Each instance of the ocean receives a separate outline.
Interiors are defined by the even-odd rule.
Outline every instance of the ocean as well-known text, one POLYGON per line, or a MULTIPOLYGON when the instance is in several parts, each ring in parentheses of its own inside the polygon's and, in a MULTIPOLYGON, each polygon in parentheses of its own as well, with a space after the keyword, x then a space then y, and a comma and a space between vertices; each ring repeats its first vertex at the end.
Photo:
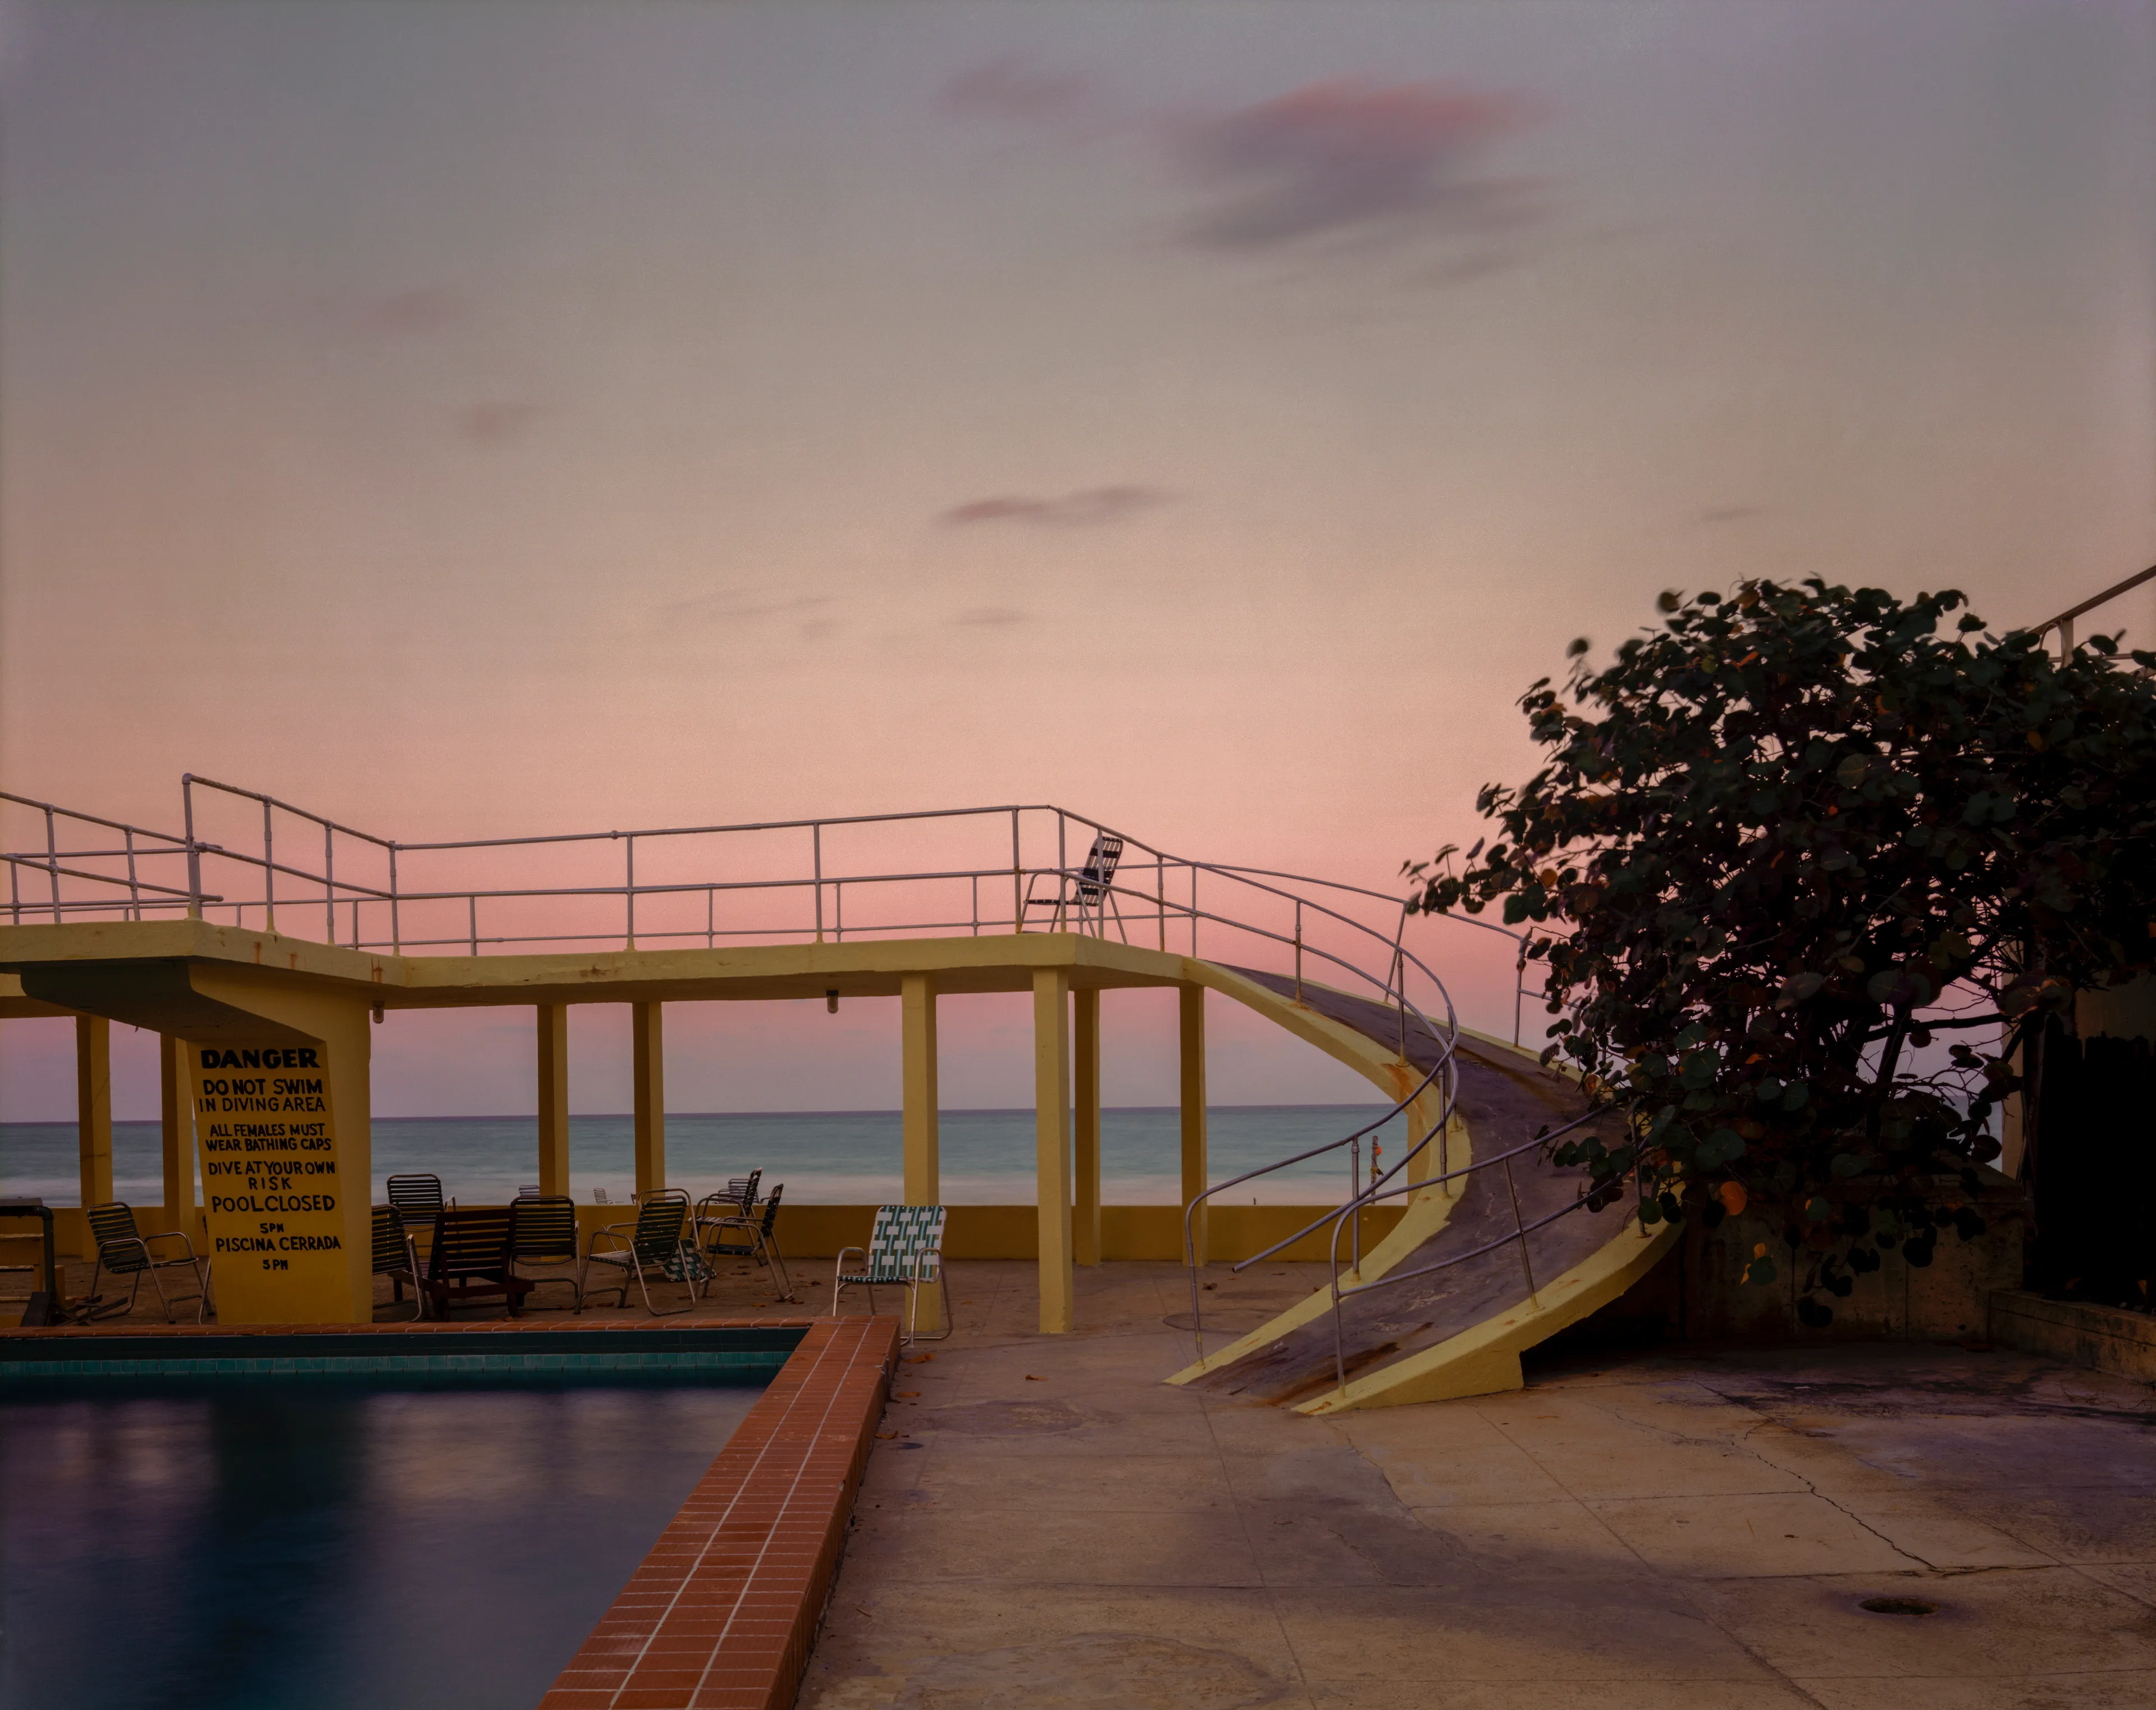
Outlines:
MULTIPOLYGON (((669 1114, 665 1121, 668 1182, 700 1194, 757 1168, 794 1203, 874 1204, 894 1202, 901 1194, 901 1113, 876 1112, 669 1114)), ((536 1179, 536 1124, 532 1117, 378 1118, 372 1124, 374 1194, 389 1173, 429 1171, 441 1176, 446 1194, 468 1204, 502 1203, 536 1179)), ((951 1204, 1033 1204, 1034 1114, 1029 1109, 942 1112, 939 1143, 942 1199, 951 1204)), ((1208 1116, 1209 1179, 1215 1182, 1341 1136, 1383 1113, 1383 1105, 1214 1107, 1208 1116)), ((1180 1204, 1178 1112, 1171 1107, 1106 1109, 1102 1119, 1102 1194, 1107 1204, 1180 1204)), ((78 1203, 80 1184, 74 1123, 0 1123, 0 1196, 33 1196, 57 1205, 78 1203)), ((627 1196, 634 1187, 632 1118, 624 1114, 571 1117, 571 1190, 578 1200, 627 1196)), ((1236 1189, 1219 1203, 1331 1204, 1345 1196, 1349 1173, 1345 1149, 1236 1189)), ((112 1141, 115 1197, 133 1204, 162 1203, 159 1124, 116 1121, 112 1141)), ((1378 1134, 1390 1163, 1404 1143, 1404 1124, 1396 1118, 1378 1134)))

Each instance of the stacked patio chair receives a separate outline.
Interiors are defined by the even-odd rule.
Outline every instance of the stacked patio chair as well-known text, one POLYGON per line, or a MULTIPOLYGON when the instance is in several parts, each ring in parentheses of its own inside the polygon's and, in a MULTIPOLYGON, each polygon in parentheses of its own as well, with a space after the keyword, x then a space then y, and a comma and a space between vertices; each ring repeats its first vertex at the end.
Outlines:
POLYGON ((208 1305, 208 1260, 195 1255, 189 1236, 177 1230, 145 1236, 139 1232, 131 1207, 119 1201, 88 1207, 86 1215, 97 1253, 90 1296, 82 1306, 85 1318, 132 1312, 143 1275, 150 1276, 168 1323, 172 1322, 172 1298, 167 1295, 162 1274, 177 1269, 187 1269, 198 1285, 193 1296, 180 1295, 177 1299, 198 1298, 198 1322, 202 1322, 208 1305), (103 1276, 109 1272, 116 1277, 131 1277, 130 1291, 125 1301, 103 1302, 98 1288, 103 1276), (182 1249, 179 1256, 158 1256, 151 1244, 177 1241, 182 1249))
POLYGON ((941 1205, 886 1205, 877 1209, 868 1248, 847 1247, 839 1254, 834 1280, 833 1309, 836 1315, 839 1293, 849 1285, 868 1287, 870 1312, 875 1312, 875 1290, 878 1286, 903 1287, 907 1291, 909 1312, 905 1340, 941 1339, 950 1335, 952 1325, 947 1298, 941 1311, 943 1329, 922 1336, 917 1330, 918 1298, 921 1286, 939 1282, 946 1208, 941 1205), (849 1254, 861 1256, 856 1268, 850 1272, 846 1265, 849 1254))
POLYGON ((591 1266, 600 1265, 612 1266, 620 1279, 618 1285, 599 1283, 600 1290, 619 1287, 620 1306, 625 1307, 629 1281, 634 1279, 648 1312, 654 1316, 668 1316, 690 1310, 696 1297, 698 1283, 709 1280, 708 1268, 696 1250, 690 1227, 690 1203, 685 1189, 661 1189, 644 1195, 635 1222, 608 1225, 593 1231, 588 1247, 584 1274, 584 1291, 592 1290, 591 1266), (663 1312, 652 1303, 649 1283, 654 1275, 662 1280, 682 1282, 689 1296, 682 1307, 663 1312), (598 1250, 602 1240, 613 1244, 607 1251, 598 1250))
MULTIPOLYGON (((765 1200, 761 1220, 755 1218, 751 1205, 744 1204, 740 1217, 698 1217, 698 1225, 706 1257, 752 1257, 773 1269, 781 1285, 780 1300, 791 1302, 794 1300, 790 1278, 773 1234, 783 1190, 783 1183, 775 1185, 765 1200)), ((720 1196, 713 1195, 702 1203, 708 1204, 720 1196)))
POLYGON ((528 1278, 534 1285, 557 1281, 567 1283, 575 1291, 574 1312, 582 1312, 583 1291, 574 1201, 567 1195, 546 1196, 533 1193, 521 1194, 511 1205, 511 1261, 512 1267, 521 1263, 551 1271, 528 1278))
POLYGON ((760 1168, 744 1178, 731 1179, 724 1190, 708 1194, 696 1204, 692 1239, 701 1243, 712 1229, 737 1226, 753 1216, 762 1173, 760 1168))
POLYGON ((397 1207, 393 1204, 372 1208, 372 1274, 389 1276, 393 1282, 393 1301, 401 1303, 403 1286, 408 1281, 414 1288, 415 1321, 424 1317, 425 1294, 414 1245, 397 1207))
POLYGON ((511 1251, 513 1218, 510 1208, 448 1208, 439 1211, 421 1281, 438 1319, 445 1316, 447 1307, 478 1299, 503 1297, 511 1317, 520 1315, 521 1297, 536 1286, 515 1272, 511 1251))

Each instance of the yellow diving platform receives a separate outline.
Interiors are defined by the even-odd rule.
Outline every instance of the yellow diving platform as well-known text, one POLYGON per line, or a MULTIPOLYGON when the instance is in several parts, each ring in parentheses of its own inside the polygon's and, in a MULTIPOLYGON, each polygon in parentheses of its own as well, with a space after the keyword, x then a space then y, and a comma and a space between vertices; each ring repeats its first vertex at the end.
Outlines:
MULTIPOLYGON (((1204 993, 1219 992, 1357 1071, 1407 1117, 1414 1144, 1368 1189, 1311 1225, 1340 1259, 1336 1282, 1260 1330, 1207 1348, 1176 1378, 1317 1412, 1517 1387, 1520 1351, 1616 1296, 1660 1258, 1669 1236, 1641 1229, 1628 1199, 1550 1164, 1536 1135, 1585 1117, 1579 1091, 1514 1045, 1463 1030, 1396 896, 1320 880, 1188 860, 1062 809, 1040 806, 417 844, 367 834, 257 792, 185 778, 182 831, 166 834, 17 796, 0 796, 11 891, 0 912, 0 1015, 74 1014, 87 1063, 112 1020, 157 1031, 165 1042, 167 1218, 192 1218, 193 1120, 222 1322, 363 1322, 372 1315, 368 1251, 371 1024, 391 1009, 516 1005, 533 1011, 538 1045, 538 1181, 551 1194, 567 1187, 567 1005, 631 1004, 638 1189, 665 1185, 663 1007, 681 1001, 900 999, 904 1199, 938 1203, 937 1000, 954 993, 1032 994, 1040 1327, 1074 1328, 1073 1266, 1101 1258, 1099 995, 1104 989, 1170 986, 1179 991, 1180 1172, 1189 1260, 1209 1258, 1204 993)), ((84 1203, 110 1196, 108 1094, 100 1185, 95 1100, 85 1094, 84 1203)), ((1480 922, 1414 922, 1422 931, 1460 932, 1480 922)))

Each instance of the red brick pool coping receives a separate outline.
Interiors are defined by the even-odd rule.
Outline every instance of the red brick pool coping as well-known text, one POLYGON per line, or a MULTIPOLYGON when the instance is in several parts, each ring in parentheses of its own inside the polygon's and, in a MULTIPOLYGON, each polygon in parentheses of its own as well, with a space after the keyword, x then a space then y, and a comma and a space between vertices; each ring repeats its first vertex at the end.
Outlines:
POLYGON ((360 1337, 487 1333, 806 1327, 805 1335, 542 1702, 539 1710, 790 1710, 805 1670, 894 1366, 900 1326, 896 1317, 764 1317, 567 1326, 516 1321, 359 1325, 58 1327, 0 1332, 2 1337, 83 1338, 346 1333, 360 1337))

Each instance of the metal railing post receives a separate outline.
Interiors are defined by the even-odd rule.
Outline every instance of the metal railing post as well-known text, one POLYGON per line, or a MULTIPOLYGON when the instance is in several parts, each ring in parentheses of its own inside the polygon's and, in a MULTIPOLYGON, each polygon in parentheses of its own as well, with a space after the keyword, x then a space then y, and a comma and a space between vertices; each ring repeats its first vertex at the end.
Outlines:
POLYGON ((476 929, 476 908, 477 895, 475 891, 468 897, 468 925, 470 937, 470 954, 475 958, 478 954, 478 936, 476 929))
POLYGON ((124 839, 131 903, 130 917, 138 922, 141 919, 141 898, 136 865, 133 829, 129 827, 125 829, 124 839))
POLYGON ((393 841, 388 847, 388 860, 393 953, 401 954, 400 898, 398 884, 397 845, 393 841))
POLYGON ((1020 810, 1014 807, 1011 811, 1011 845, 1014 906, 1014 935, 1023 932, 1024 917, 1020 824, 1020 810))
POLYGON ((834 879, 834 942, 843 942, 843 880, 834 879))
POLYGON ((1520 1047, 1522 1028, 1522 1008, 1525 994, 1524 973, 1527 939, 1523 936, 1521 941, 1521 947, 1516 963, 1515 1007, 1513 1045, 1520 1047))
POLYGON ((333 946, 336 942, 335 919, 334 849, 334 830, 328 822, 325 820, 325 874, 326 927, 326 941, 333 946))
POLYGON ((60 875, 58 860, 54 811, 48 806, 44 812, 48 849, 48 862, 52 911, 54 923, 62 923, 64 919, 60 886, 60 875))
POLYGON ((1295 966, 1296 1000, 1298 1005, 1304 1002, 1302 967, 1302 900, 1297 897, 1295 909, 1295 942, 1294 947, 1295 966))
POLYGON ((636 896, 634 868, 634 833, 627 834, 625 841, 625 949, 633 950, 635 947, 634 906, 636 896))
POLYGON ((192 774, 182 774, 183 828, 187 857, 189 898, 187 912, 189 919, 202 919, 202 892, 199 848, 195 839, 192 793, 192 774))
POLYGON ((1359 1203, 1361 1193, 1359 1137, 1350 1143, 1350 1192, 1348 1202, 1359 1208, 1351 1215, 1351 1271, 1359 1278, 1360 1265, 1360 1222, 1359 1203))
POLYGON ((814 822, 811 826, 814 891, 815 942, 819 944, 824 942, 824 933, 820 840, 821 822, 814 822))
POLYGON ((1502 1161, 1509 1196, 1516 1225, 1516 1238, 1518 1243, 1528 1296, 1531 1303, 1535 1303, 1536 1290, 1526 1238, 1526 1231, 1519 1205, 1509 1152, 1503 1156, 1502 1161))
POLYGON ((263 801, 263 813, 264 842, 264 931, 275 933, 273 811, 269 799, 265 797, 263 801))
POLYGON ((1164 855, 1156 854, 1157 896, 1158 912, 1158 947, 1164 954, 1166 937, 1165 881, 1166 860, 1164 855))

